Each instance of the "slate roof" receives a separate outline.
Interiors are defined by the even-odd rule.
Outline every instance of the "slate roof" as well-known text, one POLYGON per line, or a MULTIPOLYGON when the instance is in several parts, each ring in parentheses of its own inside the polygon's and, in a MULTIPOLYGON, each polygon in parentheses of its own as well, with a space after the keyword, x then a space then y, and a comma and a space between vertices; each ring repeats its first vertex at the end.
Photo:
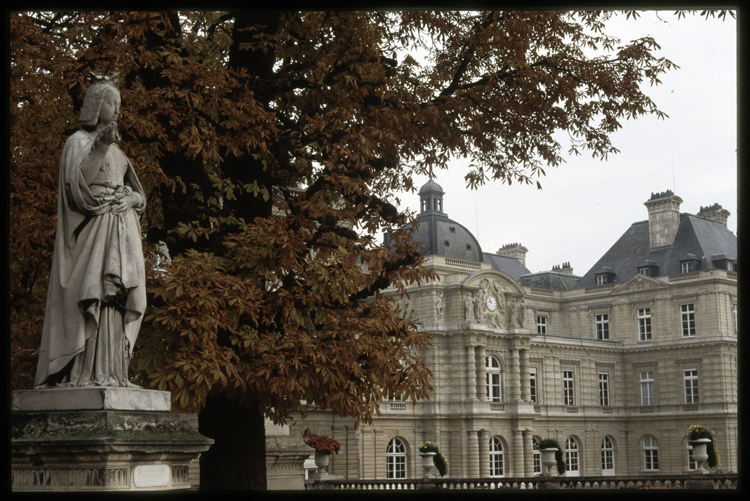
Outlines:
POLYGON ((522 285, 530 287, 562 291, 574 289, 581 278, 578 276, 566 274, 554 271, 545 271, 540 273, 529 274, 519 277, 519 281, 522 285))
POLYGON ((483 261, 491 264, 493 269, 507 274, 517 281, 524 275, 525 275, 531 272, 516 258, 489 253, 484 252, 482 256, 483 257, 483 261))
POLYGON ((418 229, 410 230, 415 241, 424 244, 424 252, 428 255, 438 255, 446 257, 474 261, 482 261, 482 252, 480 244, 471 232, 462 225, 448 218, 444 213, 433 211, 421 213, 418 229))
POLYGON ((575 289, 596 286, 596 274, 605 271, 610 271, 614 273, 613 283, 624 283, 638 273, 638 267, 650 264, 659 267, 655 276, 667 276, 681 273, 681 261, 689 258, 690 253, 700 260, 700 270, 717 269, 712 257, 719 254, 724 254, 726 259, 737 260, 737 237, 724 224, 697 216, 683 213, 680 217, 680 222, 674 243, 670 246, 651 250, 649 238, 649 220, 634 223, 619 239, 578 282, 575 289))

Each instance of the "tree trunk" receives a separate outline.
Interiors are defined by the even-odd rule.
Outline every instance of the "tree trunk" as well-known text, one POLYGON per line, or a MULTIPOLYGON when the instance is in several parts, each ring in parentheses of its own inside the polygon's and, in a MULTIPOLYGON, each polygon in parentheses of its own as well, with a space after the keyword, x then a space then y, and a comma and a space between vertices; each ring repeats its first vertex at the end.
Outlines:
POLYGON ((200 456, 200 489, 205 491, 222 490, 266 490, 266 461, 264 416, 259 412, 257 404, 245 407, 223 395, 207 397, 206 407, 199 413, 199 432, 205 436, 214 439, 215 443, 209 450, 200 456))

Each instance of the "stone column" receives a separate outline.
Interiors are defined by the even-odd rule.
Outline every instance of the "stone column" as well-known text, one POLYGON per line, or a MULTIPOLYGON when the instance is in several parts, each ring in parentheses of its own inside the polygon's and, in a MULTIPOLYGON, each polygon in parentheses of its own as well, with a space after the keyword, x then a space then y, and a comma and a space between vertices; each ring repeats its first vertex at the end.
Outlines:
POLYGON ((476 370, 475 351, 474 346, 468 344, 466 351, 467 368, 465 372, 467 380, 466 389, 466 395, 469 400, 476 400, 476 370))
POLYGON ((476 354, 476 376, 475 380, 476 398, 481 401, 486 399, 485 377, 486 355, 486 351, 484 345, 478 345, 475 350, 476 354))
POLYGON ((470 430, 466 433, 468 434, 467 449, 467 462, 468 470, 466 474, 466 478, 475 478, 480 476, 480 470, 479 466, 480 458, 480 453, 479 449, 478 436, 477 432, 473 430, 470 430))
POLYGON ((520 349, 520 386, 521 400, 525 402, 530 402, 530 375, 528 353, 528 349, 520 349))
POLYGON ((523 476, 530 477, 534 475, 533 470, 533 442, 532 431, 529 429, 524 429, 522 433, 523 433, 523 476))
POLYGON ((519 355, 519 349, 510 349, 511 357, 511 366, 509 372, 509 399, 507 400, 515 402, 520 398, 520 378, 519 355))
POLYGON ((512 462, 513 466, 512 471, 508 473, 512 476, 520 476, 524 470, 525 459, 524 458, 524 449, 523 430, 513 430, 512 445, 512 462))
POLYGON ((489 447, 490 437, 489 430, 485 429, 481 429, 479 432, 479 443, 480 465, 480 477, 484 478, 489 477, 490 473, 489 456, 489 447))

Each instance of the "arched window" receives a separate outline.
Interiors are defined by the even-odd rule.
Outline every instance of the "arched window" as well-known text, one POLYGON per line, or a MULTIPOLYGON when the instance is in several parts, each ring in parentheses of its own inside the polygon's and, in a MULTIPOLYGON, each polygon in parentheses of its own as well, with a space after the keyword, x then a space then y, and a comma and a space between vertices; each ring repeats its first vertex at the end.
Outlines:
POLYGON ((658 446, 658 442, 654 436, 646 436, 643 442, 644 464, 644 470, 649 471, 655 471, 659 470, 658 446))
POLYGON ((504 476, 504 455, 502 443, 499 437, 493 437, 490 441, 490 477, 500 477, 504 476))
POLYGON ((486 357, 486 382, 487 400, 495 402, 498 402, 502 401, 501 388, 501 382, 500 363, 497 357, 493 356, 486 357))
POLYGON ((570 437, 566 441, 565 448, 566 476, 580 476, 579 458, 578 445, 574 437, 570 437))
POLYGON ((397 438, 392 438, 388 444, 387 453, 387 478, 392 479, 406 479, 406 460, 407 458, 406 447, 403 441, 397 438))
POLYGON ((533 470, 534 474, 542 474, 541 455, 539 445, 539 440, 536 438, 532 438, 532 448, 533 470))
POLYGON ((602 475, 607 476, 614 475, 614 446, 613 442, 609 436, 605 436, 602 442, 601 447, 601 461, 602 475))

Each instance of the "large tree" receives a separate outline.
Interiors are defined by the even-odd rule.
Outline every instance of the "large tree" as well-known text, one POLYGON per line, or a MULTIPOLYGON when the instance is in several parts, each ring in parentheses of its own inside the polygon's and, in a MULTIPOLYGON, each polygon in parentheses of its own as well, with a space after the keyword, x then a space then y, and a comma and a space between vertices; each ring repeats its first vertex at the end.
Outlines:
POLYGON ((413 189, 412 176, 447 167, 451 158, 465 155, 474 159, 466 180, 471 187, 488 180, 530 182, 564 159, 558 131, 569 132, 568 151, 603 157, 618 150, 609 141, 624 120, 650 114, 665 116, 641 89, 675 65, 655 55, 658 45, 648 37, 625 43, 605 33, 606 12, 252 12, 14 13, 10 15, 11 120, 10 235, 12 374, 14 388, 29 388, 33 380, 54 239, 58 162, 64 139, 74 131, 88 72, 115 75, 124 101, 119 121, 123 148, 138 172, 150 202, 142 221, 149 260, 149 306, 131 366, 134 379, 145 386, 172 391, 173 407, 200 412, 202 431, 218 440, 202 463, 204 488, 264 488, 263 415, 280 422, 312 405, 369 423, 386 393, 421 400, 429 395, 429 373, 418 355, 429 341, 382 291, 433 278, 404 227, 414 216, 398 208, 398 193, 413 189), (385 248, 375 235, 391 231, 395 244, 385 248), (171 264, 159 252, 159 241, 167 242, 171 264))

